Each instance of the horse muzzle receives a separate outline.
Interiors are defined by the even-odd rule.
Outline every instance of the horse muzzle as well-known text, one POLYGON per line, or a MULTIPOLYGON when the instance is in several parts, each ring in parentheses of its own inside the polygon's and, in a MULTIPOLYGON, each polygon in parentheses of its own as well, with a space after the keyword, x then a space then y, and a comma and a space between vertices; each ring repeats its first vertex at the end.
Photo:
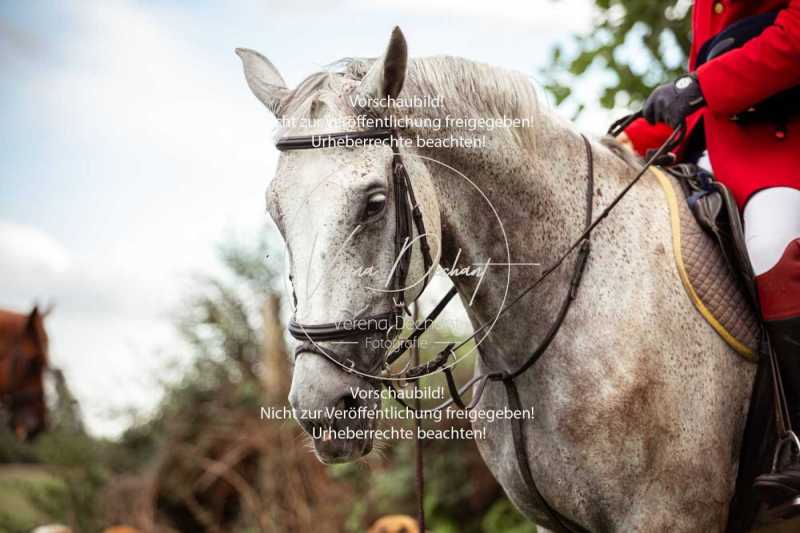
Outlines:
POLYGON ((316 353, 300 353, 296 360, 289 398, 295 418, 312 441, 316 455, 322 462, 330 464, 353 461, 369 453, 374 442, 370 435, 376 424, 376 417, 370 416, 380 409, 379 389, 371 382, 357 375, 345 372, 337 365, 316 353))

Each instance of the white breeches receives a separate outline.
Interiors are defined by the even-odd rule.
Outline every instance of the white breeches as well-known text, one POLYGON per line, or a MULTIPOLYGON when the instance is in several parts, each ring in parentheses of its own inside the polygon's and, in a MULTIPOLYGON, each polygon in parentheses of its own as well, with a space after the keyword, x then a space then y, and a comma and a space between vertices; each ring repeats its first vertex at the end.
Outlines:
MULTIPOLYGON (((743 216, 746 244, 755 275, 764 274, 777 264, 792 241, 800 237, 800 190, 786 187, 773 187, 756 192, 746 203, 743 216)), ((698 161, 698 166, 713 173, 707 150, 698 161)))
POLYGON ((746 204, 744 211, 744 226, 747 249, 756 275, 760 275, 768 271, 777 264, 792 241, 800 237, 800 190, 786 187, 773 187, 756 192, 746 204))

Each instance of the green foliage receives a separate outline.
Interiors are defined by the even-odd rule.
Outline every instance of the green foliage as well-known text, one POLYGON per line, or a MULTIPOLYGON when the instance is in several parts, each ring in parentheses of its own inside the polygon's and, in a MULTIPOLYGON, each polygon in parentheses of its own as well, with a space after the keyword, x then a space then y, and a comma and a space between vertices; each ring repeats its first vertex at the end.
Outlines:
POLYGON ((5 425, 0 424, 0 464, 15 463, 29 463, 36 462, 37 458, 34 449, 28 445, 18 441, 13 432, 9 431, 5 425))
MULTIPOLYGON (((246 245, 234 237, 228 239, 227 244, 219 247, 219 256, 226 270, 224 276, 198 278, 195 292, 188 297, 176 322, 180 334, 195 352, 195 359, 202 368, 193 368, 183 381, 183 387, 193 388, 205 386, 210 391, 215 390, 221 382, 242 381, 253 384, 262 348, 262 330, 261 307, 267 294, 283 292, 281 286, 283 263, 282 246, 271 233, 267 233, 254 245, 246 245)), ((193 394, 187 389, 184 394, 193 394)), ((257 399, 250 393, 250 399, 257 399)), ((181 395, 177 389, 174 394, 181 395)))
MULTIPOLYGON (((476 488, 472 474, 481 461, 473 442, 453 440, 445 442, 428 441, 425 445, 425 493, 424 504, 428 530, 440 533, 492 533, 500 531, 514 533, 536 533, 536 526, 525 519, 502 494, 498 493, 487 508, 481 507, 475 508, 469 502, 476 488)), ((400 441, 392 443, 384 462, 391 466, 364 470, 363 465, 353 464, 336 465, 330 468, 332 475, 342 482, 348 483, 362 496, 353 502, 345 527, 348 532, 360 532, 374 517, 399 513, 416 516, 415 474, 415 445, 413 441, 400 441)))
POLYGON ((99 494, 107 479, 108 473, 103 463, 104 443, 93 438, 85 433, 75 415, 74 405, 66 406, 62 403, 75 401, 64 387, 62 393, 51 412, 51 427, 31 444, 18 443, 7 429, 0 430, 0 452, 7 466, 0 465, 0 510, 0 531, 29 531, 38 525, 55 522, 69 524, 77 531, 96 531, 102 527, 102 516, 98 502, 99 494))
POLYGON ((50 495, 55 499, 61 501, 65 500, 66 488, 57 477, 35 466, 27 465, 16 465, 12 467, 0 467, 0 531, 11 533, 26 533, 37 526, 52 520, 52 516, 41 509, 37 508, 36 501, 45 495, 50 495))
POLYGON ((146 424, 136 424, 125 430, 117 443, 108 443, 105 452, 105 461, 110 471, 115 474, 121 474, 140 471, 155 457, 161 440, 158 436, 163 435, 163 425, 159 419, 146 424))
POLYGON ((284 262, 283 245, 277 232, 264 232, 254 246, 252 243, 245 243, 234 237, 227 238, 224 245, 219 246, 219 256, 223 264, 231 275, 233 280, 244 284, 253 295, 262 296, 269 293, 278 293, 282 291, 281 281, 284 269, 284 262))
MULTIPOLYGON (((596 14, 592 30, 586 34, 574 36, 572 42, 558 45, 553 49, 550 64, 542 71, 546 87, 560 104, 570 97, 577 82, 592 72, 610 74, 608 82, 604 84, 599 104, 608 109, 618 106, 631 108, 641 104, 656 86, 683 73, 691 42, 690 0, 670 0, 666 2, 654 2, 647 0, 595 0, 596 14)), ((585 102, 581 102, 577 110, 582 110, 585 102)))
POLYGON ((187 298, 183 313, 175 320, 184 338, 194 349, 196 358, 177 383, 165 383, 163 400, 152 416, 128 428, 117 442, 95 439, 86 433, 78 404, 59 370, 53 369, 56 397, 50 408, 50 428, 30 444, 20 443, 4 426, 0 426, 0 532, 26 532, 45 523, 69 524, 76 531, 99 531, 106 526, 101 494, 113 476, 140 472, 152 466, 159 453, 167 435, 187 413, 191 413, 188 428, 204 426, 215 413, 205 411, 204 407, 221 401, 235 409, 255 411, 261 403, 261 392, 252 370, 258 363, 261 346, 260 313, 261 296, 276 286, 282 262, 280 252, 271 252, 265 266, 266 251, 282 249, 266 238, 250 249, 235 242, 220 249, 220 257, 229 277, 201 279, 193 295, 187 298))
MULTIPOLYGON (((251 248, 236 242, 219 250, 226 273, 212 278, 200 278, 175 321, 194 358, 179 380, 163 383, 163 399, 153 414, 129 427, 116 442, 95 439, 85 433, 77 404, 62 381, 58 395, 63 399, 52 411, 55 425, 32 446, 18 444, 12 435, 0 431, 0 462, 29 463, 34 472, 4 476, 0 464, 0 531, 21 532, 42 524, 57 522, 71 525, 75 531, 98 531, 108 525, 105 504, 117 481, 156 471, 160 495, 168 499, 190 484, 196 472, 173 454, 177 445, 201 450, 218 435, 237 434, 237 415, 256 412, 264 400, 264 390, 257 376, 262 357, 262 307, 265 295, 280 291, 282 259, 269 239, 251 248)), ((537 529, 524 520, 497 488, 482 463, 474 441, 455 441, 425 443, 426 490, 424 503, 430 531, 474 533, 501 531, 532 533, 537 529)), ((326 471, 316 470, 341 496, 346 512, 325 510, 309 496, 309 506, 321 520, 332 520, 346 531, 359 533, 380 516, 391 514, 416 514, 414 441, 376 443, 376 452, 360 463, 330 466, 326 471)), ((459 382, 470 378, 474 354, 454 369, 459 382)), ((230 531, 255 531, 252 517, 245 511, 230 531)), ((460 336, 437 325, 427 340, 440 341, 460 336)), ((425 380, 431 387, 444 385, 442 375, 425 380)), ((423 357, 431 357, 438 345, 433 345, 423 357)))
POLYGON ((73 431, 69 428, 62 428, 42 434, 35 443, 38 459, 52 469, 63 485, 63 490, 59 487, 52 487, 32 494, 31 500, 37 508, 65 523, 70 523, 76 531, 92 531, 100 529, 102 525, 102 516, 99 503, 99 494, 107 479, 108 472, 104 464, 104 444, 82 431, 73 431))
POLYGON ((482 521, 482 530, 488 532, 501 531, 507 533, 537 533, 537 527, 533 524, 527 521, 515 510, 510 502, 506 499, 498 499, 486 514, 482 521))

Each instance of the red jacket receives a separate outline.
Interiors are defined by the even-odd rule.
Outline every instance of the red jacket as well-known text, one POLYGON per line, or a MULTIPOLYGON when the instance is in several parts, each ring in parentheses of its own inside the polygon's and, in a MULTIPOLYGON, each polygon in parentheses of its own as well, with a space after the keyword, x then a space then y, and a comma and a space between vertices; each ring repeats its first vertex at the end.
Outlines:
MULTIPOLYGON (((753 193, 768 187, 785 186, 800 189, 800 117, 793 117, 786 125, 786 135, 782 138, 775 124, 753 124, 744 126, 731 121, 729 117, 787 89, 800 85, 800 0, 696 0, 693 10, 692 28, 693 40, 689 63, 689 70, 694 72, 697 55, 704 42, 718 33, 728 25, 745 17, 780 10, 775 24, 740 48, 717 57, 697 69, 697 76, 707 105, 687 119, 690 132, 700 118, 704 117, 709 155, 716 177, 731 189, 741 208, 753 193)), ((656 148, 672 133, 668 126, 662 125, 653 126, 640 119, 625 130, 640 155, 650 148, 656 148)))

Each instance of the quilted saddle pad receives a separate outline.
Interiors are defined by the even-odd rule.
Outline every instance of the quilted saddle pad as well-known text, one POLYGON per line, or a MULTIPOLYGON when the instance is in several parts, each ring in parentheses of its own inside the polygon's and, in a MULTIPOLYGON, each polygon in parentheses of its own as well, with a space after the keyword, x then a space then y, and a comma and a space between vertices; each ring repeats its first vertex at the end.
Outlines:
POLYGON ((757 350, 760 326, 756 313, 714 239, 699 226, 686 201, 681 187, 676 178, 656 167, 650 169, 657 178, 665 194, 671 219, 673 252, 678 272, 688 297, 696 309, 716 332, 740 355, 752 361, 757 361, 757 350))

